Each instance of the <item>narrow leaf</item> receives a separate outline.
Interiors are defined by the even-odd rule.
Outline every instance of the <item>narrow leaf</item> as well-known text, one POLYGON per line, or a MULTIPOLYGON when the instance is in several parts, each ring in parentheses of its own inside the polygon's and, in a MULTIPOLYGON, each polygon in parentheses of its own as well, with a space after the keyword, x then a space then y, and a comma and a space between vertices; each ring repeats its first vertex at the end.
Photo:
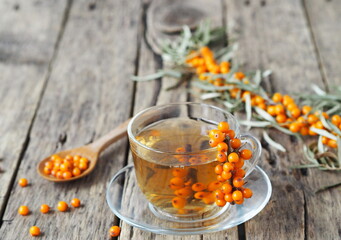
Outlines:
POLYGON ((325 94, 326 96, 326 92, 324 91, 319 87, 315 84, 311 84, 313 85, 311 86, 314 92, 315 90, 316 94, 324 96, 325 94))
POLYGON ((262 77, 265 78, 272 74, 272 71, 271 70, 267 70, 263 72, 262 77))
POLYGON ((214 92, 210 92, 212 93, 208 93, 202 94, 200 98, 203 100, 211 99, 213 98, 220 97, 221 95, 220 93, 214 92))
POLYGON ((266 120, 270 121, 271 122, 275 122, 275 119, 268 113, 262 109, 258 107, 255 107, 255 111, 263 118, 266 120))
POLYGON ((269 135, 265 132, 267 131, 263 131, 263 136, 265 141, 270 145, 279 150, 283 152, 286 152, 286 149, 280 144, 271 139, 269 135))
POLYGON ((243 120, 239 121, 240 124, 245 126, 256 127, 265 127, 271 125, 271 123, 264 121, 250 121, 243 120))
POLYGON ((327 131, 322 129, 318 129, 314 127, 310 127, 310 130, 318 134, 334 140, 337 140, 336 136, 332 134, 327 131))
POLYGON ((338 164, 340 168, 341 166, 341 138, 339 137, 337 138, 338 152, 338 164))
POLYGON ((323 153, 324 151, 324 149, 322 141, 322 136, 319 136, 318 140, 318 144, 317 145, 318 151, 319 153, 323 153))

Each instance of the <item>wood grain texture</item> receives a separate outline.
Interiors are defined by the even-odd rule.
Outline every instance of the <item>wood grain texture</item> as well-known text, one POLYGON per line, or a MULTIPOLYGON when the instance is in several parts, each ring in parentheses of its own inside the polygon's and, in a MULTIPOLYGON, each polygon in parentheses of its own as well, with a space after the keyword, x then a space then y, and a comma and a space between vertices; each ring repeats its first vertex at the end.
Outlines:
POLYGON ((17 166, 20 162, 20 155, 25 150, 28 139, 27 136, 37 108, 39 104, 40 96, 44 89, 44 85, 49 74, 48 66, 53 57, 54 50, 61 27, 63 16, 66 6, 66 1, 25 1, 0 1, 0 8, 0 107, 0 158, 3 158, 0 162, 0 219, 4 210, 11 183, 15 174, 17 166))
MULTIPOLYGON (((269 92, 279 92, 286 93, 291 95, 300 91, 311 92, 309 84, 314 83, 323 87, 323 82, 319 71, 317 57, 313 41, 310 37, 310 30, 301 4, 296 1, 239 1, 227 0, 227 21, 229 36, 237 39, 240 46, 237 56, 237 60, 244 63, 245 70, 250 69, 271 69, 273 73, 266 85, 269 92)), ((340 217, 340 208, 334 199, 338 199, 341 194, 337 190, 325 195, 316 197, 311 195, 311 191, 319 184, 323 185, 329 181, 336 182, 336 174, 324 173, 317 170, 300 171, 290 169, 292 165, 297 165, 303 162, 302 145, 293 139, 275 130, 270 133, 272 138, 283 145, 289 151, 284 154, 273 149, 263 141, 263 155, 261 165, 269 175, 273 186, 273 195, 267 207, 257 216, 245 224, 246 238, 259 239, 338 239, 340 231, 337 230, 340 217), (325 210, 327 204, 335 206, 333 213, 331 208, 325 210), (327 218, 334 220, 336 224, 328 224, 327 218)), ((253 130, 253 134, 261 138, 261 131, 253 130)))
POLYGON ((18 178, 25 177, 31 182, 30 187, 20 188, 17 184, 13 187, 4 217, 4 222, 0 230, 1 239, 27 239, 29 226, 38 225, 43 233, 42 239, 108 239, 108 228, 117 221, 106 203, 105 196, 106 185, 115 172, 124 165, 127 148, 127 140, 121 140, 108 149, 99 161, 94 173, 81 180, 66 184, 55 184, 37 177, 36 166, 39 160, 57 151, 82 145, 90 142, 112 129, 129 117, 132 102, 133 84, 128 78, 135 73, 135 63, 137 51, 141 9, 140 1, 103 1, 94 3, 90 1, 74 1, 70 10, 70 14, 55 62, 52 67, 51 77, 49 81, 33 126, 27 151, 24 156, 18 174, 18 178), (83 206, 78 209, 71 208, 69 212, 64 213, 55 211, 58 201, 68 201, 77 196, 83 202, 83 206), (29 216, 24 217, 17 215, 17 210, 20 205, 27 205, 32 211, 29 216), (48 204, 53 208, 53 212, 44 216, 39 212, 40 204, 48 204))
POLYGON ((311 27, 312 34, 316 43, 318 54, 321 60, 322 73, 330 87, 331 90, 333 85, 338 86, 341 84, 341 71, 340 67, 341 63, 340 55, 341 49, 341 5, 339 1, 330 1, 308 0, 303 0, 311 27))

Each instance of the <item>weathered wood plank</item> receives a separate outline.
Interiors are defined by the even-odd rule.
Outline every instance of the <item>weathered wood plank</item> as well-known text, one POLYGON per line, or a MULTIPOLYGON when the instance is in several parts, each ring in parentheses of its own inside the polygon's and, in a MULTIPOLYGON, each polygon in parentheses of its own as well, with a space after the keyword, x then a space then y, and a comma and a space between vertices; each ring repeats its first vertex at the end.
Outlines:
POLYGON ((36 177, 36 166, 39 160, 53 152, 85 144, 102 135, 129 117, 132 102, 133 84, 128 78, 134 73, 141 13, 140 1, 102 1, 94 3, 90 1, 74 1, 71 7, 70 14, 55 62, 52 67, 51 77, 49 82, 31 132, 29 146, 23 158, 18 174, 18 178, 26 176, 32 185, 24 189, 14 185, 4 217, 4 222, 0 232, 1 239, 28 239, 28 228, 33 225, 39 226, 43 233, 44 239, 103 239, 108 238, 108 229, 116 220, 106 203, 105 194, 107 183, 116 171, 124 165, 127 146, 127 140, 121 140, 108 149, 101 158, 94 172, 83 179, 67 184, 54 184, 36 177), (68 202, 75 197, 81 199, 84 205, 78 209, 72 209, 66 213, 57 212, 55 209, 57 202, 63 200, 68 202), (28 205, 33 212, 27 217, 18 216, 17 211, 18 207, 24 204, 28 205), (43 216, 39 211, 39 206, 44 203, 48 204, 55 210, 51 213, 43 216))
MULTIPOLYGON (((301 91, 310 91, 309 83, 314 83, 322 86, 323 84, 318 67, 317 60, 302 6, 298 1, 239 1, 227 0, 227 23, 230 37, 237 39, 240 46, 237 56, 238 60, 244 63, 244 70, 259 69, 271 69, 273 72, 268 90, 292 94, 301 91)), ((261 165, 270 176, 273 186, 273 195, 267 207, 257 216, 245 224, 246 238, 255 239, 304 239, 307 227, 305 204, 305 188, 301 181, 306 177, 296 170, 291 170, 290 166, 302 163, 302 146, 291 138, 273 130, 271 137, 285 146, 289 150, 286 154, 280 153, 263 142, 263 156, 261 165)), ((261 131, 253 130, 255 135, 261 138, 261 131)), ((314 207, 320 208, 321 215, 323 206, 318 204, 314 207)), ((311 216, 316 219, 320 216, 311 216)))
POLYGON ((3 158, 0 162, 0 219, 5 207, 5 202, 10 191, 11 183, 20 160, 20 155, 25 149, 28 140, 27 136, 42 92, 49 73, 48 67, 49 63, 53 57, 54 50, 58 36, 62 26, 63 14, 66 8, 66 1, 24 1, 0 1, 0 8, 0 109, 0 158, 3 158))
POLYGON ((321 60, 322 70, 324 76, 331 89, 333 85, 341 85, 341 68, 340 70, 341 60, 340 56, 341 48, 341 35, 339 34, 341 31, 341 5, 339 1, 326 1, 310 0, 308 1, 304 0, 303 2, 306 10, 311 27, 311 30, 315 41, 319 56, 321 60))

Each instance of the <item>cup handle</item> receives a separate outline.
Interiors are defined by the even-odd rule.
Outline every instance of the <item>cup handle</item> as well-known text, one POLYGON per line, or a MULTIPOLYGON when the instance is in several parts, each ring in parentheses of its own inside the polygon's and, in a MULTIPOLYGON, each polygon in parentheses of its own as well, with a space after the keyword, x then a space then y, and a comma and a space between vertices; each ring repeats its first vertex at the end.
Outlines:
POLYGON ((261 144, 258 139, 257 140, 254 136, 247 134, 241 134, 240 138, 242 142, 248 146, 247 148, 251 150, 252 151, 252 155, 251 159, 247 160, 250 164, 249 163, 249 167, 246 171, 245 177, 246 177, 252 172, 259 161, 261 156, 261 152, 262 148, 261 144))

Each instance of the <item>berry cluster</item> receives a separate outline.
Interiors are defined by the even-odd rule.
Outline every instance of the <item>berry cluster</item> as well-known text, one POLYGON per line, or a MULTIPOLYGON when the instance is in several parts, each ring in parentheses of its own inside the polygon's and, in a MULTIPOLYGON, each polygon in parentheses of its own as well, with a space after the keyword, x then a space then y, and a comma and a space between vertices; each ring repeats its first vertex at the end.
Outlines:
POLYGON ((248 160, 252 158, 252 151, 248 149, 241 149, 242 144, 240 139, 235 137, 235 133, 229 126, 228 122, 220 122, 218 125, 218 129, 214 129, 209 132, 210 141, 209 142, 211 147, 216 147, 218 151, 216 160, 220 162, 215 168, 215 172, 217 175, 217 180, 221 183, 221 187, 214 192, 216 205, 221 207, 225 206, 227 202, 233 204, 241 204, 244 202, 244 198, 249 198, 253 195, 251 190, 242 186, 245 184, 244 180, 245 172, 242 168, 244 165, 244 160, 248 160))
POLYGON ((88 169, 89 164, 89 160, 87 158, 76 155, 75 156, 67 155, 64 159, 61 157, 57 155, 53 155, 49 158, 51 159, 45 163, 44 172, 47 175, 51 175, 59 179, 70 179, 73 177, 79 176, 82 172, 88 169))

